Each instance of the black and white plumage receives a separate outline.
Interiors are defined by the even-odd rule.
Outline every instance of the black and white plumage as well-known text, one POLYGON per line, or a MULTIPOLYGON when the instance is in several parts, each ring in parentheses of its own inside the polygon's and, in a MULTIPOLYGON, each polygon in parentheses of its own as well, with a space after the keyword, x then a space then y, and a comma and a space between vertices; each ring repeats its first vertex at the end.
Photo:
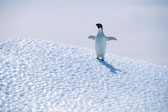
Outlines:
POLYGON ((99 24, 96 24, 98 28, 98 32, 96 36, 90 36, 87 38, 95 40, 95 48, 97 56, 97 59, 104 61, 104 57, 106 49, 106 41, 114 40, 118 40, 114 37, 107 37, 104 35, 103 28, 102 24, 98 23, 99 24))

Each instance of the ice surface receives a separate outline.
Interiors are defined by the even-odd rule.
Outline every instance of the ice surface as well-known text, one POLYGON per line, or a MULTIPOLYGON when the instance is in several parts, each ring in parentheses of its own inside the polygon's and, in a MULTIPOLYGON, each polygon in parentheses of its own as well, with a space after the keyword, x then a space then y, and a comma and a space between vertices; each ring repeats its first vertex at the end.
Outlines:
POLYGON ((151 64, 141 61, 118 56, 109 54, 106 55, 105 62, 99 61, 95 58, 95 52, 87 49, 42 40, 22 39, 15 39, 0 44, 0 112, 168 112, 168 68, 162 66, 151 64))

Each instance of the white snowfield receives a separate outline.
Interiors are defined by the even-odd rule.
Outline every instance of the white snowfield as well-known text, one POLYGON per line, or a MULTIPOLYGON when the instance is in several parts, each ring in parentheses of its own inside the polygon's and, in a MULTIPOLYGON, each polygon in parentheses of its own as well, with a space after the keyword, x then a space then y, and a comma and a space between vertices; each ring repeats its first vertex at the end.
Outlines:
POLYGON ((168 68, 162 66, 151 64, 145 62, 109 54, 106 55, 105 62, 99 61, 96 58, 95 52, 92 50, 46 41, 42 40, 22 39, 15 39, 0 44, 0 112, 168 112, 168 68))

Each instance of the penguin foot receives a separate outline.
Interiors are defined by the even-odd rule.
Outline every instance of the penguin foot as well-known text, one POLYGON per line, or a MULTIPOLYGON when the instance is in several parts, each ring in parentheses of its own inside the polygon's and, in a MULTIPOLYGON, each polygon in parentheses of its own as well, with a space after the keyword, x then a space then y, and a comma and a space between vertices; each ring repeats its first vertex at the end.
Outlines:
POLYGON ((96 59, 103 61, 104 61, 104 58, 101 58, 101 60, 98 56, 96 59))
POLYGON ((102 61, 104 61, 104 57, 103 56, 102 61))

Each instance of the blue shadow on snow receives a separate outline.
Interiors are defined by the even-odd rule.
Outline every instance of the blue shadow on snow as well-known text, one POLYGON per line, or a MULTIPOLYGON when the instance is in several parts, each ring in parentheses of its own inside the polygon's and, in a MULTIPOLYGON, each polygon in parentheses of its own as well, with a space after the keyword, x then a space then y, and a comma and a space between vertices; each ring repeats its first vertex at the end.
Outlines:
POLYGON ((111 70, 109 71, 115 74, 117 74, 116 71, 122 71, 118 69, 117 69, 111 65, 109 64, 105 61, 99 60, 99 62, 111 70))

